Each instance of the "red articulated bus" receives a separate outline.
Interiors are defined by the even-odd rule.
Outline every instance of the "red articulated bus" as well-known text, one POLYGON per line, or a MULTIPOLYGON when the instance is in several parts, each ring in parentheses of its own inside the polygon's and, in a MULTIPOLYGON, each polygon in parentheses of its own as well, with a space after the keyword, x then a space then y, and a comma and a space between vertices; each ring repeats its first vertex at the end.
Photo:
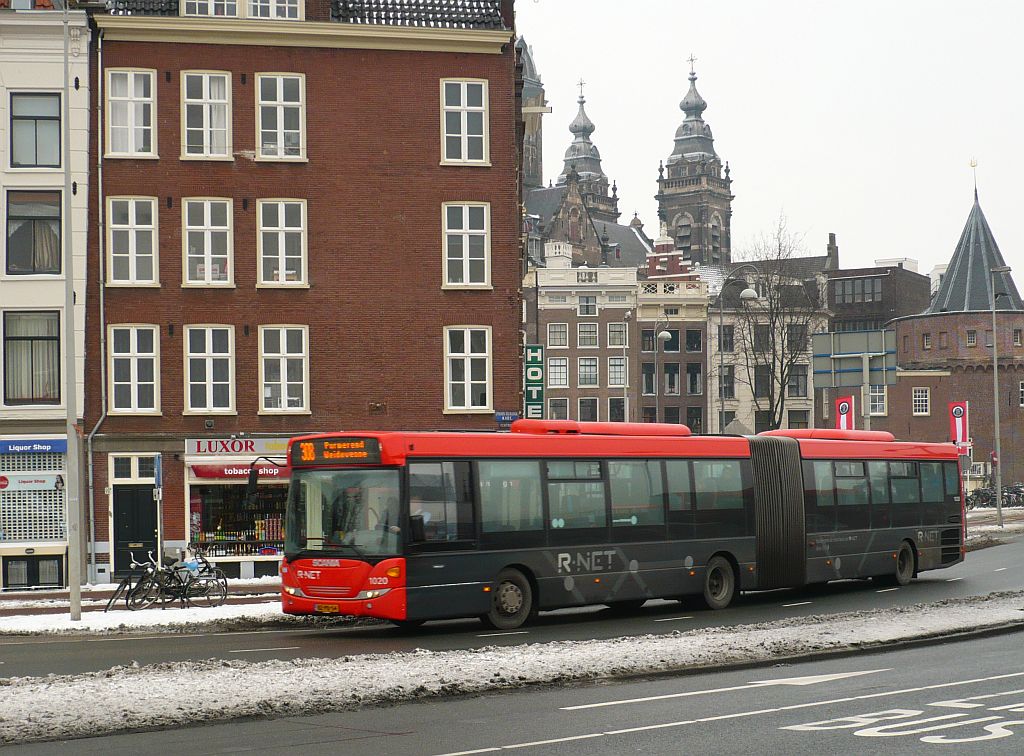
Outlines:
POLYGON ((412 626, 433 619, 477 617, 497 629, 515 629, 540 610, 595 604, 630 610, 650 599, 701 595, 711 609, 728 607, 737 592, 799 586, 839 579, 881 577, 903 586, 921 571, 947 567, 964 559, 964 514, 957 450, 953 444, 898 442, 889 433, 824 430, 775 431, 754 436, 694 436, 682 425, 518 420, 508 433, 438 432, 355 432, 294 437, 289 446, 291 473, 282 577, 284 613, 370 616, 412 626))

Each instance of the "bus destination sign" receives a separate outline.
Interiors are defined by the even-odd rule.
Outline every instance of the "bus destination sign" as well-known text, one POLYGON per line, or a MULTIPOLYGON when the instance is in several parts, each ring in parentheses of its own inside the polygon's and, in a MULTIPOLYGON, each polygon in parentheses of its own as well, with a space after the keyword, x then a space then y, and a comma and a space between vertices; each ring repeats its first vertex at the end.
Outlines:
POLYGON ((337 463, 380 464, 381 456, 379 440, 375 438, 347 437, 329 437, 312 439, 294 443, 292 447, 292 464, 297 466, 305 465, 337 463))

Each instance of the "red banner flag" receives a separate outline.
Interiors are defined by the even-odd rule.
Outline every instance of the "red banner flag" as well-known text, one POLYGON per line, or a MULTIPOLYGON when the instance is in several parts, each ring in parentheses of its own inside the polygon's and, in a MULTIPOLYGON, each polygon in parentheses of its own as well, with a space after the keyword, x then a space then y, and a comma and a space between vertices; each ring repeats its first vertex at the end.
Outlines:
POLYGON ((836 421, 836 428, 843 430, 855 430, 854 396, 841 396, 836 399, 835 409, 836 421))
POLYGON ((950 440, 958 444, 964 444, 968 443, 970 437, 968 419, 968 402, 963 401, 961 402, 951 402, 948 404, 950 424, 950 440))

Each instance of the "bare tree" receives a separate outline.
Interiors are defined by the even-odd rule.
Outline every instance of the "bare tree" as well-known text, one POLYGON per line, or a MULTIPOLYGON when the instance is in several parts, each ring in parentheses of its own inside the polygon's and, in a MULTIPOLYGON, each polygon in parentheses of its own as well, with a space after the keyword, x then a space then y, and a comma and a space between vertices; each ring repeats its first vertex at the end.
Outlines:
POLYGON ((757 239, 745 253, 743 262, 757 269, 746 274, 747 283, 758 292, 758 299, 748 303, 739 302, 739 286, 727 287, 725 305, 734 311, 736 347, 740 355, 736 366, 736 380, 747 384, 751 389, 755 410, 768 413, 766 425, 773 429, 782 428, 788 396, 813 397, 810 371, 810 333, 822 328, 827 321, 823 300, 825 277, 819 259, 806 257, 801 238, 788 230, 785 217, 780 215, 775 228, 757 239))

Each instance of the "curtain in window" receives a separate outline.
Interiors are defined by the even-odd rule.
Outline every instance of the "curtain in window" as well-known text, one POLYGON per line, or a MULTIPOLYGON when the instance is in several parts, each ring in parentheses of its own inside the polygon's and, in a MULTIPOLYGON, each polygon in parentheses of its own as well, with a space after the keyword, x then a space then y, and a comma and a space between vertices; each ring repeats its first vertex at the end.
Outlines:
POLYGON ((60 395, 59 378, 59 319, 56 313, 8 313, 5 319, 5 371, 6 377, 5 394, 8 401, 33 401, 48 402, 59 401, 60 395))

